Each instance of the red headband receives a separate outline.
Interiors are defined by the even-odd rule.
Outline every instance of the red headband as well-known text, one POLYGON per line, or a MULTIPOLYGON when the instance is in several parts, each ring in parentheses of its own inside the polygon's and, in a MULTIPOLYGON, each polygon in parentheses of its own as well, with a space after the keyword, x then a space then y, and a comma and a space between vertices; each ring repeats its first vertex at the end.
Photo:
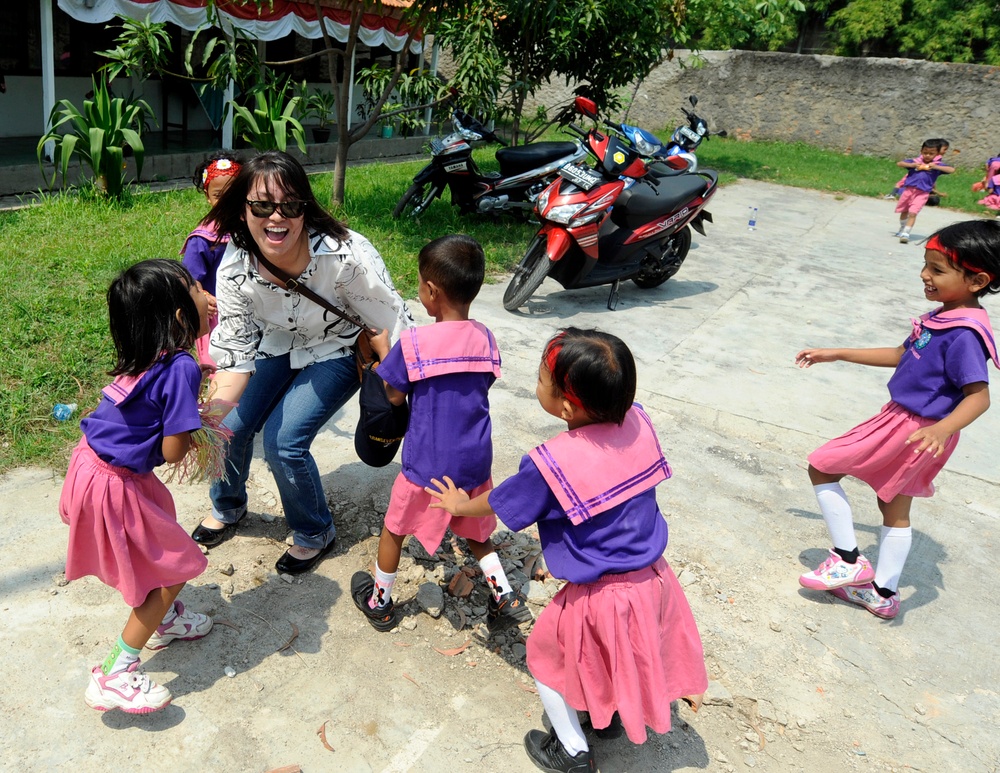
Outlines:
POLYGON ((240 164, 228 159, 219 159, 211 162, 205 169, 202 175, 202 188, 206 189, 211 181, 217 177, 228 176, 235 177, 241 169, 240 164))
POLYGON ((997 278, 993 273, 982 268, 973 265, 961 258, 955 250, 945 247, 940 241, 936 233, 925 244, 925 249, 936 251, 942 253, 954 263, 965 270, 975 274, 984 273, 988 276, 990 284, 997 278))
MULTIPOLYGON (((560 333, 551 340, 547 348, 545 359, 545 366, 554 377, 556 362, 563 345, 562 341, 566 333, 560 333)), ((584 410, 586 410, 579 399, 573 392, 569 384, 567 383, 567 388, 562 392, 566 399, 574 405, 584 410)))

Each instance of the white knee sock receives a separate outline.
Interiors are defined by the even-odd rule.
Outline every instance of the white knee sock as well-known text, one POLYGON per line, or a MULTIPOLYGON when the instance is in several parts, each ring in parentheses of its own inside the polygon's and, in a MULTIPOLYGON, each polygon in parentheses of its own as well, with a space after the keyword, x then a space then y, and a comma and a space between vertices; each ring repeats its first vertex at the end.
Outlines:
POLYGON ((858 545, 854 531, 852 511, 845 492, 839 482, 815 485, 814 490, 821 511, 829 531, 834 547, 848 552, 857 549, 858 545))
POLYGON ((881 540, 876 569, 875 584, 881 587, 894 592, 898 591, 898 585, 901 573, 912 544, 912 527, 895 528, 883 526, 881 532, 881 540))
POLYGON ((496 552, 490 552, 478 562, 493 596, 495 601, 499 601, 500 596, 511 591, 512 587, 503 569, 499 558, 496 552))
POLYGON ((576 711, 568 704, 563 696, 553 689, 543 684, 536 679, 535 683, 544 709, 548 716, 553 729, 563 746, 570 755, 575 755, 588 750, 589 746, 582 730, 576 711))

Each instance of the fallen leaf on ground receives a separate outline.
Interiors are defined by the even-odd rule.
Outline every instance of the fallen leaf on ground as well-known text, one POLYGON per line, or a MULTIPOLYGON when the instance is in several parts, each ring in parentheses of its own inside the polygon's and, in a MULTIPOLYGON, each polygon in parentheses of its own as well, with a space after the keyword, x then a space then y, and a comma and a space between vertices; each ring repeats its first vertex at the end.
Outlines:
POLYGON ((402 676, 417 686, 420 687, 419 683, 416 682, 412 677, 405 673, 403 673, 402 676))
POLYGON ((397 641, 392 643, 396 646, 403 647, 408 647, 412 646, 412 644, 407 642, 401 642, 397 641))
POLYGON ((443 649, 436 647, 432 648, 437 652, 446 656, 453 656, 463 652, 471 645, 471 639, 467 639, 463 645, 455 648, 443 649))
POLYGON ((532 693, 538 695, 538 690, 533 686, 522 683, 518 683, 518 686, 524 691, 532 693))
POLYGON ((238 631, 242 629, 235 624, 227 620, 219 618, 213 618, 214 625, 221 625, 232 629, 238 631))
POLYGON ((293 632, 291 638, 281 647, 276 652, 281 652, 289 648, 295 640, 299 634, 299 630, 294 623, 290 623, 293 632))
POLYGON ((301 768, 297 763, 292 765, 284 766, 267 771, 267 773, 301 773, 301 768))
POLYGON ((326 736, 325 729, 329 721, 330 720, 326 720, 320 727, 317 732, 324 747, 331 752, 335 751, 333 747, 329 743, 326 736))

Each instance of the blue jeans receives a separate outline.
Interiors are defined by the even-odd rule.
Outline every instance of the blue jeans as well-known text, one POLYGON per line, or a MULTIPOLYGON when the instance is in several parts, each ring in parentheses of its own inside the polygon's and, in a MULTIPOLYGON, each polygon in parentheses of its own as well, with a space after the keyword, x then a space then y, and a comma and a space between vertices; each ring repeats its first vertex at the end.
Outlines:
POLYGON ((294 544, 308 548, 323 548, 335 538, 335 530, 317 467, 309 449, 318 431, 345 403, 359 386, 355 360, 349 356, 312 364, 303 369, 291 369, 289 355, 274 358, 260 358, 239 403, 224 420, 224 425, 233 431, 226 458, 229 481, 216 481, 211 487, 212 515, 223 523, 234 524, 247 513, 247 481, 253 456, 255 436, 263 430, 264 456, 276 482, 288 526, 294 533, 294 544))

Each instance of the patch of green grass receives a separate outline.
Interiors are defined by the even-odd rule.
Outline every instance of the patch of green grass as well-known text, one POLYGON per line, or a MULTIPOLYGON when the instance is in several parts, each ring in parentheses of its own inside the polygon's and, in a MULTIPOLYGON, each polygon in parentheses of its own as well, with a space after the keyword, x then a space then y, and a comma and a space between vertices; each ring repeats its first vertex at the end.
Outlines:
MULTIPOLYGON (((725 173, 721 179, 723 184, 737 178, 747 178, 791 186, 861 196, 880 198, 889 193, 905 172, 895 164, 898 160, 859 155, 849 155, 800 143, 768 142, 743 142, 729 138, 714 137, 700 146, 698 153, 700 165, 725 173)), ((937 189, 943 193, 942 206, 977 215, 984 214, 986 209, 976 203, 983 194, 971 191, 971 184, 983 178, 982 166, 964 168, 953 152, 945 160, 956 168, 955 174, 939 176, 937 189)))

